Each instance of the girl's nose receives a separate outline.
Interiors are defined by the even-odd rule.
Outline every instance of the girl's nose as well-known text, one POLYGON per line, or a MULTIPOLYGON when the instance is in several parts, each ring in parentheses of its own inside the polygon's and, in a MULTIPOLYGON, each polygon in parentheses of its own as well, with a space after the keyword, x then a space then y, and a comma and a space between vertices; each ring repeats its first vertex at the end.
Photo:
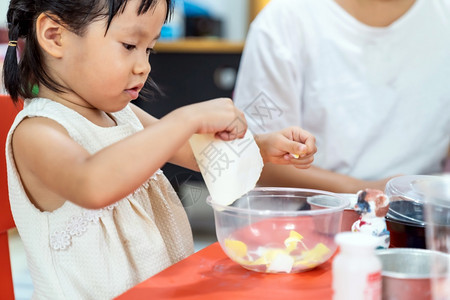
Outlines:
POLYGON ((140 55, 134 66, 133 71, 135 74, 139 74, 148 75, 150 72, 151 68, 149 60, 149 58, 146 54, 144 55, 140 55))

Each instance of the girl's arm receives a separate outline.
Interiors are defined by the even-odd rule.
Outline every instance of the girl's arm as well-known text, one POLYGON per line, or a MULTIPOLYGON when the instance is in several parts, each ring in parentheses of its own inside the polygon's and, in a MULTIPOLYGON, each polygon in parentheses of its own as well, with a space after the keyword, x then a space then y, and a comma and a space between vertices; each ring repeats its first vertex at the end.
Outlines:
MULTIPOLYGON (((189 142, 185 142, 179 149, 168 161, 168 162, 196 171, 200 171, 191 148, 189 142)), ((159 120, 157 119, 146 112, 140 108, 133 104, 130 104, 133 110, 141 122, 143 124, 144 128, 150 126, 159 120)))
MULTIPOLYGON (((265 163, 285 164, 291 164, 298 168, 304 169, 309 167, 313 161, 313 156, 317 150, 314 136, 308 132, 298 127, 289 127, 277 132, 255 135, 254 137, 257 144, 260 149, 261 155, 265 163), (288 154, 294 154, 294 156, 288 154)), ((189 142, 186 142, 175 154, 168 162, 197 171, 200 171, 194 156, 189 142)), ((144 127, 150 126, 158 120, 138 107, 133 104, 132 108, 142 123, 144 127)))
POLYGON ((133 192, 159 168, 180 150, 194 133, 213 133, 225 140, 243 136, 235 134, 246 131, 232 126, 243 124, 233 123, 236 118, 244 118, 242 112, 236 109, 230 99, 217 99, 183 107, 174 111, 137 133, 99 151, 92 155, 71 138, 63 127, 54 121, 46 118, 29 118, 22 121, 15 130, 12 142, 14 158, 23 183, 31 200, 41 209, 50 210, 59 206, 67 200, 87 208, 100 208, 112 204, 133 192))
POLYGON ((305 169, 310 167, 313 161, 313 156, 317 150, 315 143, 315 138, 313 135, 299 127, 293 126, 284 129, 280 131, 263 134, 255 135, 255 139, 260 149, 261 154, 265 163, 272 163, 282 165, 292 164, 295 168, 305 169))

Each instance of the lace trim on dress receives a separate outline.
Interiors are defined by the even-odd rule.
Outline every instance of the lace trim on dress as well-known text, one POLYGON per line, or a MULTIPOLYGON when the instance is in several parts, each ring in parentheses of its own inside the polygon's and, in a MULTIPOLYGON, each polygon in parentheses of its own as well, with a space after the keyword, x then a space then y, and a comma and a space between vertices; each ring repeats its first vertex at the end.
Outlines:
MULTIPOLYGON (((85 231, 86 233, 87 228, 90 223, 98 224, 100 219, 105 211, 111 211, 118 206, 118 202, 101 209, 95 210, 84 210, 81 215, 71 217, 66 226, 64 230, 54 231, 50 236, 50 245, 53 250, 66 250, 71 244, 72 237, 77 236, 81 236, 85 231)), ((136 193, 139 189, 143 188, 147 189, 150 185, 150 180, 157 180, 157 176, 163 173, 162 170, 158 170, 145 183, 134 192, 125 198, 127 198, 131 196, 136 193)))

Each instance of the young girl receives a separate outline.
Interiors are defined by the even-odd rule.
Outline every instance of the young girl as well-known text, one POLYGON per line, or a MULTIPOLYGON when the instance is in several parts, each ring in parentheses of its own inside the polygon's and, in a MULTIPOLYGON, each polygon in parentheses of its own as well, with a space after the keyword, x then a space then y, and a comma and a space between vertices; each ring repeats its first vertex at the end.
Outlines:
MULTIPOLYGON (((26 250, 29 267, 33 279, 35 298, 66 299, 101 299, 114 297, 147 278, 193 253, 192 235, 184 210, 175 193, 159 168, 167 161, 198 170, 187 140, 195 133, 212 133, 224 141, 242 137, 246 129, 245 116, 227 99, 217 99, 179 108, 158 121, 129 102, 137 98, 150 73, 149 56, 170 13, 170 0, 11 0, 8 14, 10 43, 4 67, 5 85, 13 100, 26 99, 24 109, 18 115, 7 138, 8 180, 11 206, 15 221, 26 250), (26 45, 18 65, 16 47, 18 38, 26 38, 26 45)), ((279 132, 256 136, 264 161, 294 165, 300 168, 308 167, 316 150, 313 136, 294 126, 279 132), (290 158, 289 153, 301 154, 299 159, 290 158)))

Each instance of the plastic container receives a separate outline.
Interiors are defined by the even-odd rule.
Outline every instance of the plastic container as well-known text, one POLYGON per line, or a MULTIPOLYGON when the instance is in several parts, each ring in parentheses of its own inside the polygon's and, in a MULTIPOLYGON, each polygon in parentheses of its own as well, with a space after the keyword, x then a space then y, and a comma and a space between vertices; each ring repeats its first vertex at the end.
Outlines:
POLYGON ((341 232, 347 231, 351 231, 352 226, 360 217, 359 213, 354 209, 357 202, 357 195, 355 194, 347 194, 349 193, 344 194, 342 193, 338 195, 341 195, 349 199, 350 203, 350 205, 344 210, 343 219, 341 227, 341 232))
MULTIPOLYGON (((351 231, 352 225, 359 219, 360 215, 354 209, 355 205, 357 202, 357 194, 339 193, 338 195, 348 199, 350 204, 344 209, 343 215, 340 232, 351 231)), ((317 205, 324 206, 322 207, 330 206, 331 199, 326 197, 324 198, 319 196, 312 198, 309 202, 312 206, 317 205)), ((331 203, 331 206, 333 206, 333 203, 331 203)))
POLYGON ((425 195, 425 209, 426 231, 426 236, 427 248, 443 253, 449 258, 446 264, 434 259, 432 263, 432 282, 433 300, 446 300, 450 299, 450 177, 438 177, 425 183, 420 184, 420 189, 425 195), (446 275, 440 278, 439 275, 445 270, 446 275))
POLYGON ((396 248, 426 248, 426 239, 424 213, 424 195, 420 188, 423 183, 436 178, 435 176, 421 175, 409 175, 396 177, 392 179, 386 184, 385 193, 389 198, 390 203, 390 207, 386 217, 387 228, 391 236, 391 247, 396 248))
POLYGON ((294 273, 309 270, 318 266, 325 262, 335 253, 337 246, 334 240, 335 235, 340 232, 343 210, 349 203, 348 199, 333 193, 315 190, 288 188, 256 188, 235 201, 232 205, 226 206, 213 203, 208 196, 207 203, 213 207, 217 238, 223 250, 231 259, 245 268, 254 271, 268 273, 294 273), (311 203, 319 197, 322 199, 321 203, 311 203))
POLYGON ((336 235, 336 242, 340 247, 340 252, 333 261, 332 274, 333 300, 347 300, 351 299, 366 300, 381 300, 382 290, 381 262, 375 253, 375 248, 377 243, 377 239, 371 235, 354 232, 344 232, 336 235))

